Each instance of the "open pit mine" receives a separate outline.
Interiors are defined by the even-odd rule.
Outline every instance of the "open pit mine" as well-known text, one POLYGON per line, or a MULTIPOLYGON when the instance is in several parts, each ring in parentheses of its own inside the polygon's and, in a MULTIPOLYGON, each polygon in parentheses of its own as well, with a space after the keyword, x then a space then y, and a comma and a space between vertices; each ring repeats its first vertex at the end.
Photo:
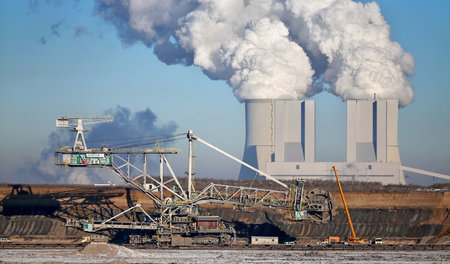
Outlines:
MULTIPOLYGON (((347 140, 347 162, 315 162, 314 101, 254 100, 246 102, 247 137, 243 161, 208 142, 190 130, 186 133, 157 138, 160 143, 185 138, 188 142, 188 160, 187 177, 176 177, 167 157, 179 153, 180 149, 163 147, 157 142, 146 142, 141 146, 157 145, 153 147, 128 146, 117 148, 108 147, 88 148, 84 137, 85 125, 114 121, 111 116, 91 118, 63 117, 56 120, 56 126, 68 128, 77 133, 73 145, 55 149, 55 165, 68 169, 103 168, 123 180, 124 185, 105 184, 95 185, 55 185, 0 184, 0 231, 2 248, 16 245, 81 245, 92 242, 109 242, 132 245, 167 247, 216 246, 273 246, 280 245, 294 247, 304 245, 334 246, 437 245, 445 247, 450 244, 449 227, 450 184, 444 184, 425 187, 405 185, 403 170, 415 170, 401 165, 397 142, 397 118, 398 102, 394 100, 372 100, 348 101, 347 140), (195 179, 195 151, 198 142, 242 165, 239 180, 195 179), (151 175, 148 169, 151 155, 158 157, 159 176, 151 175)), ((449 176, 430 173, 438 178, 449 176)))
MULTIPOLYGON (((79 227, 72 227, 67 219, 85 219, 94 223, 100 223, 138 204, 142 205, 142 209, 148 212, 156 211, 156 204, 139 190, 126 186, 49 185, 28 185, 0 184, 1 209, 0 224, 0 234, 17 244, 79 244, 83 239, 94 234, 79 227)), ((446 245, 450 244, 449 233, 450 221, 449 214, 450 194, 447 190, 432 188, 415 189, 409 186, 387 186, 360 183, 345 187, 348 206, 355 231, 359 237, 369 239, 382 238, 384 244, 435 245, 446 245)), ((316 192, 329 195, 329 202, 332 206, 328 212, 322 212, 326 217, 311 215, 310 219, 296 220, 292 209, 275 208, 260 206, 237 206, 233 204, 219 204, 213 201, 201 204, 198 209, 197 219, 201 219, 200 215, 211 218, 217 216, 223 225, 234 228, 234 233, 221 233, 235 236, 234 244, 249 244, 252 236, 279 237, 279 243, 294 241, 297 245, 315 244, 329 237, 339 237, 343 240, 351 235, 350 227, 340 195, 333 182, 316 182, 304 185, 306 189, 312 184, 319 187, 316 192)), ((95 233, 107 236, 108 240, 118 243, 133 243, 156 244, 165 242, 169 245, 218 244, 221 237, 208 233, 196 237, 193 233, 187 236, 186 231, 163 235, 154 230, 118 227, 99 230, 95 233)), ((130 211, 120 217, 120 223, 135 223, 143 214, 136 211, 130 211)), ((250 181, 221 181, 231 186, 237 184, 248 184, 250 181)), ((268 185, 262 180, 257 180, 253 183, 256 187, 268 185)), ((209 181, 204 179, 196 181, 199 187, 209 181)), ((183 179, 182 184, 186 183, 187 179, 183 179)), ((119 222, 110 221, 112 225, 119 222)))

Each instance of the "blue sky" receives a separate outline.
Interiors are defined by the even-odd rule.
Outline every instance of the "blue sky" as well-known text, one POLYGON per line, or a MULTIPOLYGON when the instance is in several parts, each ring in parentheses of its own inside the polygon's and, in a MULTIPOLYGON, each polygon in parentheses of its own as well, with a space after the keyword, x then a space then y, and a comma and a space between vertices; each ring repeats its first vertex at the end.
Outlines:
MULTIPOLYGON (((238 102, 225 82, 209 80, 197 67, 168 66, 159 61, 148 48, 139 43, 125 47, 119 39, 114 28, 95 15, 93 1, 73 1, 37 2, 38 6, 32 6, 29 1, 0 1, 0 121, 1 125, 0 150, 0 182, 24 181, 33 182, 33 175, 17 175, 17 170, 39 160, 41 152, 48 144, 48 137, 55 129, 55 119, 62 115, 102 115, 104 111, 120 105, 136 112, 149 108, 156 114, 159 125, 174 121, 178 126, 178 131, 183 132, 192 129, 205 139, 238 157, 242 156, 245 138, 244 105, 238 102)), ((392 39, 399 42, 405 50, 413 55, 416 63, 415 74, 410 80, 414 87, 416 101, 399 111, 399 141, 401 158, 404 165, 450 175, 450 105, 448 101, 450 97, 450 1, 377 0, 386 21, 391 25, 392 39)), ((327 93, 321 93, 311 98, 316 100, 317 122, 317 159, 343 161, 345 157, 345 104, 339 98, 327 93)), ((239 166, 199 145, 198 169, 200 177, 218 177, 237 178, 239 166)), ((186 168, 186 142, 179 142, 184 151, 173 161, 176 172, 180 175, 186 168)))

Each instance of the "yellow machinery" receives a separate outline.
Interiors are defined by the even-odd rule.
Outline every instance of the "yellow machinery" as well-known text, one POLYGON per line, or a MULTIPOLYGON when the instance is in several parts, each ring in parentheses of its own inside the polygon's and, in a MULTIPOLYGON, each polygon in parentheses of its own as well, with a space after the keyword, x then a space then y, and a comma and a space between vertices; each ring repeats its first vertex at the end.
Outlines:
POLYGON ((351 237, 349 237, 347 238, 347 242, 352 243, 367 243, 367 240, 356 237, 353 225, 351 219, 348 209, 345 199, 343 191, 341 185, 335 166, 331 167, 334 169, 335 174, 339 188, 342 199, 345 209, 349 224, 352 232, 351 237))

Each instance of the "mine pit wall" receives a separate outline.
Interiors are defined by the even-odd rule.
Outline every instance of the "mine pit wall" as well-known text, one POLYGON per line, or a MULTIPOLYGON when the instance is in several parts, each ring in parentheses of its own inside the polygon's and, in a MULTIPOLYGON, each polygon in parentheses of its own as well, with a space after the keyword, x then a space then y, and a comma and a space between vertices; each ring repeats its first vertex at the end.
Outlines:
POLYGON ((24 215, 6 216, 0 215, 0 236, 9 238, 16 243, 32 243, 36 242, 53 244, 54 243, 79 243, 82 237, 88 235, 88 234, 80 230, 72 228, 66 228, 64 225, 65 222, 60 219, 42 215, 24 215))
MULTIPOLYGON (((406 193, 351 193, 345 194, 354 227, 357 236, 370 239, 381 236, 387 243, 428 244, 450 244, 450 235, 449 231, 450 221, 449 213, 450 193, 446 192, 410 192, 406 193)), ((243 211, 236 211, 230 206, 220 208, 215 205, 204 205, 203 209, 214 215, 218 215, 226 221, 234 224, 238 234, 249 236, 254 235, 270 235, 279 236, 281 242, 295 240, 299 243, 309 243, 321 240, 330 236, 338 236, 344 239, 351 234, 350 228, 342 201, 339 193, 330 193, 333 205, 332 220, 326 223, 319 223, 308 220, 304 221, 292 221, 292 212, 284 210, 276 210, 268 208, 258 209, 251 209, 247 212, 243 211)))
POLYGON ((145 210, 154 210, 154 203, 145 194, 128 186, 122 186, 100 187, 89 185, 52 185, 48 184, 38 185, 24 185, 20 188, 14 187, 20 184, 0 184, 0 211, 2 215, 54 215, 63 218, 86 218, 92 215, 103 217, 110 217, 123 211, 139 203, 142 205, 145 210))
POLYGON ((83 237, 91 234, 74 228, 65 228, 65 219, 87 219, 91 217, 102 219, 107 219, 138 203, 142 204, 144 209, 150 211, 154 209, 154 203, 142 193, 127 186, 98 187, 90 185, 52 185, 48 184, 40 185, 0 184, 0 237, 9 237, 13 242, 22 243, 32 242, 47 243, 79 243, 83 237))
MULTIPOLYGON (((0 183, 0 200, 2 205, 0 219, 0 237, 15 237, 14 241, 38 239, 53 241, 62 240, 73 241, 89 234, 76 229, 64 227, 65 218, 87 218, 93 215, 105 219, 138 203, 143 204, 144 209, 151 211, 154 207, 150 199, 138 191, 122 186, 111 187, 44 185, 31 185, 32 194, 12 195, 12 187, 0 183), (22 207, 32 199, 38 208, 22 207), (48 210, 47 204, 53 209, 56 201, 58 205, 55 211, 48 210)), ((450 219, 449 214, 450 192, 425 192, 413 191, 408 192, 359 193, 347 191, 346 198, 357 236, 365 238, 381 237, 389 243, 450 244, 450 219)), ((248 208, 249 211, 237 211, 230 205, 205 204, 201 206, 203 212, 218 216, 235 227, 237 234, 246 237, 253 235, 275 235, 280 237, 280 242, 295 240, 299 243, 313 243, 329 236, 339 236, 343 239, 351 233, 340 195, 334 191, 331 195, 333 206, 332 220, 326 223, 319 223, 308 220, 304 221, 292 221, 292 211, 269 208, 248 208)))

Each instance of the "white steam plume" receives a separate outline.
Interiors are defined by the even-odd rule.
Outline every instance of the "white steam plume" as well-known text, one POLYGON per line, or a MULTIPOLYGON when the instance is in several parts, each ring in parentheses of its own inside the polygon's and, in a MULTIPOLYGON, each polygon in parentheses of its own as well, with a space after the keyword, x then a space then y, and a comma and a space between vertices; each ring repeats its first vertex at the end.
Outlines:
POLYGON ((107 20, 115 25, 123 41, 128 44, 140 41, 153 48, 159 59, 168 64, 181 63, 187 65, 193 64, 202 68, 203 72, 211 78, 225 80, 232 88, 236 97, 241 101, 247 99, 297 99, 314 95, 325 88, 344 99, 357 99, 372 98, 375 92, 378 98, 398 98, 402 107, 413 101, 412 87, 407 78, 414 73, 414 61, 411 55, 403 51, 399 44, 390 40, 390 29, 383 17, 376 2, 364 4, 346 0, 228 0, 224 1, 214 0, 150 0, 146 1, 130 0, 97 0, 97 12, 107 20))

